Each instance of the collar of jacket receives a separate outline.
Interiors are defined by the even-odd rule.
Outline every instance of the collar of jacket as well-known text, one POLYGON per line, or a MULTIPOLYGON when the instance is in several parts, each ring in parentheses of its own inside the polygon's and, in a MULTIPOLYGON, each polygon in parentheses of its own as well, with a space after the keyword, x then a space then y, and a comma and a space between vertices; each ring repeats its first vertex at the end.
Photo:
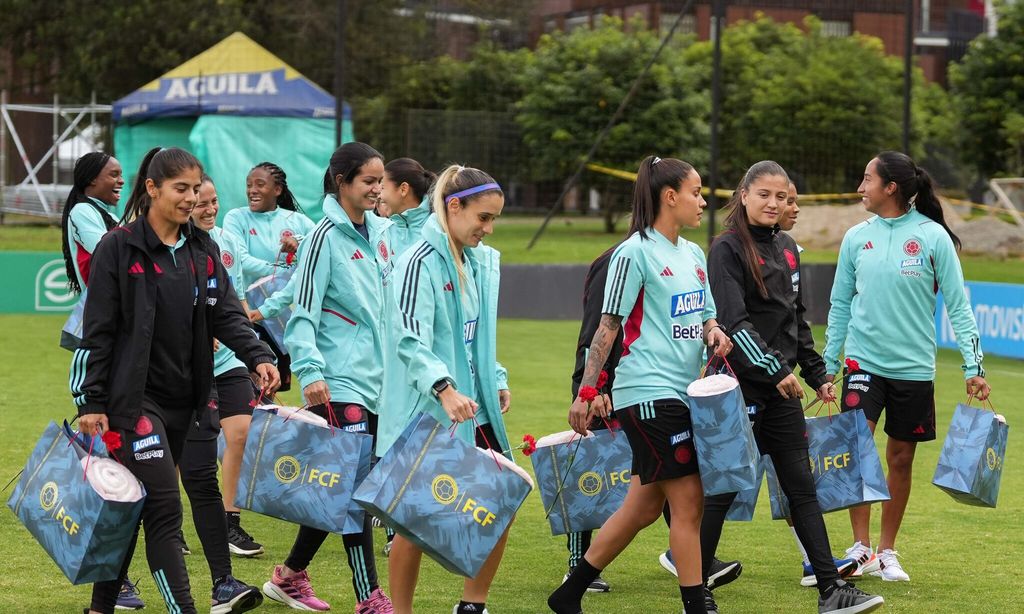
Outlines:
MULTIPOLYGON (((448 236, 444 233, 435 217, 431 217, 425 224, 422 231, 422 238, 436 250, 450 267, 454 267, 453 256, 449 247, 449 241, 448 236)), ((464 248, 463 252, 465 256, 475 262, 478 258, 478 250, 485 247, 482 242, 477 248, 464 248)))
MULTIPOLYGON (((145 251, 150 252, 161 247, 165 247, 149 224, 145 216, 141 216, 123 228, 130 234, 127 243, 145 251)), ((185 237, 187 242, 195 238, 194 228, 190 219, 186 224, 180 225, 179 230, 180 234, 185 237)))
POLYGON ((400 214, 391 215, 390 218, 394 223, 400 223, 408 227, 415 225, 422 224, 425 218, 431 214, 430 194, 424 196, 419 205, 400 214))
POLYGON ((752 224, 748 224, 748 227, 753 238, 756 242, 770 243, 774 237, 779 231, 779 226, 777 225, 770 227, 757 226, 752 224))
MULTIPOLYGON (((322 208, 325 217, 344 233, 357 240, 367 241, 356 229, 350 218, 336 198, 332 195, 325 195, 322 208)), ((367 211, 363 219, 367 228, 371 243, 376 239, 389 227, 394 223, 387 219, 381 218, 371 211, 367 211)))
POLYGON ((896 228, 919 220, 918 213, 915 206, 911 206, 905 214, 892 218, 885 218, 878 216, 876 216, 879 222, 892 228, 896 228))

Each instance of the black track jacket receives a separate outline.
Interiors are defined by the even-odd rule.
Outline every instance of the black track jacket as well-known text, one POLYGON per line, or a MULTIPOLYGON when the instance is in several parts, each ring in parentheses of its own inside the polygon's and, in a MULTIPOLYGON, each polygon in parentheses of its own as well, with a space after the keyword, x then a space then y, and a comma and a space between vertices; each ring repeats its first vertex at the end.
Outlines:
MULTIPOLYGON (((112 426, 124 429, 134 428, 139 416, 146 385, 153 328, 161 324, 154 321, 157 288, 152 253, 168 248, 161 243, 143 216, 133 222, 108 233, 98 244, 92 259, 88 298, 86 302, 82 342, 72 360, 70 386, 79 415, 105 412, 112 426)), ((193 309, 192 331, 182 331, 182 335, 191 334, 193 379, 192 396, 197 411, 210 402, 213 379, 213 341, 215 337, 235 352, 251 371, 260 363, 274 363, 274 357, 267 346, 259 341, 252 329, 221 262, 219 248, 207 234, 190 223, 180 228, 187 241, 180 253, 189 254, 195 275, 196 293, 193 309)))
POLYGON ((735 345, 728 358, 739 379, 745 398, 761 398, 776 392, 775 386, 800 364, 802 377, 812 389, 816 390, 825 383, 825 367, 822 358, 815 350, 810 328, 805 320, 800 280, 800 263, 797 245, 790 236, 775 229, 750 226, 761 264, 761 272, 769 295, 767 299, 761 296, 748 266, 741 241, 734 231, 726 231, 713 242, 708 258, 708 276, 718 313, 717 320, 726 329, 735 345))

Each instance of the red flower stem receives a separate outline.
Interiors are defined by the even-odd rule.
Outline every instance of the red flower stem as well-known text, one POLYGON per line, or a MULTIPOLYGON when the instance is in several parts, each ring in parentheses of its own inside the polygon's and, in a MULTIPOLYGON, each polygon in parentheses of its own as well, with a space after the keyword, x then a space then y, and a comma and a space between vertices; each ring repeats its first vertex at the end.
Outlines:
POLYGON ((582 443, 583 437, 581 436, 577 441, 577 445, 570 457, 567 467, 554 496, 551 506, 545 511, 545 518, 549 518, 552 511, 559 497, 564 489, 564 485, 570 471, 575 461, 580 444, 582 443))

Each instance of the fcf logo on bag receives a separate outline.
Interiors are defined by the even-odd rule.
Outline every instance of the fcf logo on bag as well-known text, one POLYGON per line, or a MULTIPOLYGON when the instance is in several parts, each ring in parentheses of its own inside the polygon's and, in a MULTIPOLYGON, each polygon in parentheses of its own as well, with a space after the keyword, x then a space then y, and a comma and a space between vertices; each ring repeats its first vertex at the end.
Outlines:
POLYGON ((436 501, 445 507, 454 503, 457 511, 471 515, 474 521, 483 526, 491 525, 497 517, 485 507, 464 493, 460 498, 458 485, 453 477, 447 474, 438 474, 431 482, 431 492, 436 501))
POLYGON ((57 510, 49 515, 59 523, 65 532, 72 536, 76 535, 79 531, 79 524, 69 514, 67 510, 63 505, 58 507, 59 501, 59 492, 57 484, 52 481, 45 483, 41 489, 39 497, 41 507, 45 511, 49 512, 55 509, 57 510))
POLYGON ((274 466, 275 477, 284 484, 291 484, 297 481, 301 484, 314 484, 322 487, 331 488, 340 483, 340 474, 307 466, 304 470, 299 460, 292 456, 285 455, 277 459, 274 466))
POLYGON ((1003 461, 994 448, 990 447, 986 451, 986 465, 991 471, 1001 470, 1003 461))
POLYGON ((817 474, 824 473, 836 469, 844 469, 849 466, 851 454, 848 451, 833 455, 825 455, 821 457, 810 457, 810 465, 812 473, 817 474))
MULTIPOLYGON (((577 484, 581 493, 587 496, 594 496, 600 493, 605 487, 605 477, 598 473, 593 471, 589 471, 582 474, 579 479, 577 484)), ((621 471, 612 471, 607 474, 607 487, 612 488, 618 485, 628 485, 631 478, 629 468, 621 471)))

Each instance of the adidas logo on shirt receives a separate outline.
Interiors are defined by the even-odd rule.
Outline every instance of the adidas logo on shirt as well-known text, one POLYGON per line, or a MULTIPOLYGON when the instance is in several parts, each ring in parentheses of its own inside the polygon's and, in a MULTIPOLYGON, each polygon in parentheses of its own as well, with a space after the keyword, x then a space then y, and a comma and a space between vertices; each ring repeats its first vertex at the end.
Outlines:
POLYGON ((129 274, 139 275, 144 274, 144 270, 141 264, 137 260, 129 269, 129 274))
POLYGON ((866 250, 873 249, 873 245, 871 241, 869 241, 864 245, 863 249, 866 250))
POLYGON ((250 228, 249 233, 251 235, 256 236, 257 234, 257 232, 255 228, 250 228))
POLYGON ((674 276, 674 275, 670 268, 666 266, 662 272, 661 271, 660 276, 674 276))
POLYGON ((357 249, 355 253, 352 255, 351 260, 357 260, 364 259, 365 257, 360 250, 357 249))

